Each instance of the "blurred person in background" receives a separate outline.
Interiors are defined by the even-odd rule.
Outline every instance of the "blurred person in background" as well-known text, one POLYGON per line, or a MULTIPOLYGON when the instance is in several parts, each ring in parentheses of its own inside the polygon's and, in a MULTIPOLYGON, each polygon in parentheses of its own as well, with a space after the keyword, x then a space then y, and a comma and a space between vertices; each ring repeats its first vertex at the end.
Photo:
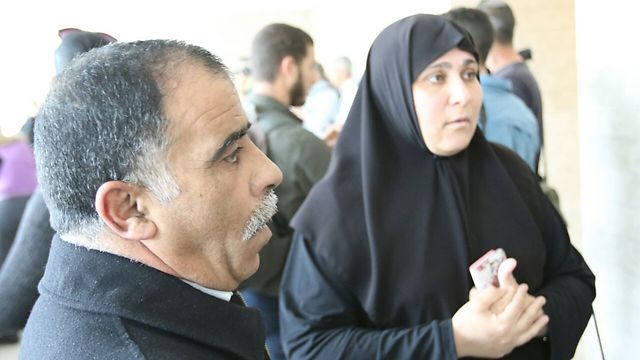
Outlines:
POLYGON ((320 138, 323 139, 329 127, 335 123, 338 109, 339 99, 339 93, 330 83, 327 79, 323 68, 321 64, 316 62, 314 66, 314 81, 308 95, 302 108, 303 126, 320 138))
MULTIPOLYGON (((14 241, 0 270, 0 292, 2 300, 0 304, 0 335, 17 341, 17 332, 24 327, 32 307, 38 296, 37 285, 43 274, 54 232, 49 223, 49 212, 42 197, 40 190, 36 188, 30 197, 19 221, 19 225, 14 241)), ((104 33, 84 31, 76 28, 67 28, 58 31, 61 41, 60 45, 56 48, 54 56, 56 72, 60 73, 75 57, 94 48, 100 47, 116 41, 112 36, 104 33)), ((35 118, 30 118, 20 130, 32 144, 35 118)), ((29 179, 24 184, 30 184, 29 179)))
POLYGON ((254 81, 253 92, 247 99, 248 113, 255 114, 252 129, 265 142, 261 146, 267 155, 284 173, 284 181, 275 191, 279 199, 278 211, 269 226, 273 234, 272 240, 260 253, 262 260, 257 273, 242 284, 242 293, 248 305, 260 309, 265 319, 267 342, 273 359, 284 359, 280 339, 278 297, 282 273, 291 242, 292 231, 289 222, 313 186, 326 172, 331 156, 330 150, 322 141, 303 127, 303 121, 289 110, 294 106, 302 106, 314 80, 315 51, 312 38, 301 29, 285 24, 276 23, 265 26, 254 37, 251 50, 252 70, 254 81))
POLYGON ((26 134, 20 133, 14 136, 5 136, 0 133, 0 269, 14 241, 19 222, 27 202, 37 185, 36 176, 35 161, 33 155, 33 151, 26 134))
POLYGON ((323 137, 326 143, 331 147, 335 146, 336 141, 349 113, 354 99, 358 90, 358 81, 352 77, 352 64, 350 59, 344 55, 335 59, 332 65, 329 78, 334 87, 339 90, 340 101, 335 123, 327 128, 323 137))
MULTIPOLYGON (((501 0, 481 0, 476 7, 488 15, 495 32, 495 38, 486 60, 486 66, 492 74, 510 80, 512 84, 513 93, 524 101, 534 114, 538 121, 539 135, 541 146, 544 146, 543 107, 541 93, 537 82, 521 54, 514 48, 513 39, 516 22, 513 12, 507 3, 501 0)), ((535 163, 535 170, 537 174, 539 158, 538 153, 535 163)))

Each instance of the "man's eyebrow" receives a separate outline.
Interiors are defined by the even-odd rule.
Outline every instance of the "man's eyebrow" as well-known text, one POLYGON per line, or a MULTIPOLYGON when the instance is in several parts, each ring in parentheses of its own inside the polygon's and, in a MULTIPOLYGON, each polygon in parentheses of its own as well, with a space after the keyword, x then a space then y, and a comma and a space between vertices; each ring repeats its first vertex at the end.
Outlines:
POLYGON ((235 142, 239 139, 246 135, 248 131, 252 124, 248 122, 243 126, 243 128, 230 134, 225 140, 224 142, 218 149, 211 160, 212 163, 218 161, 225 153, 228 148, 235 142))

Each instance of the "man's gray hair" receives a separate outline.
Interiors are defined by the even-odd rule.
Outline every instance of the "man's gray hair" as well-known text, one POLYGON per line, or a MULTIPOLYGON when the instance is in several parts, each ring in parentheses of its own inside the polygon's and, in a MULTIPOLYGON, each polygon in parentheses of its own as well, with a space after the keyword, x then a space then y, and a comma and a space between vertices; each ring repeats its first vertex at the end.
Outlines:
POLYGON ((91 51, 78 57, 56 78, 35 122, 34 145, 39 183, 51 215, 51 223, 54 229, 63 236, 94 239, 103 227, 95 208, 95 196, 98 188, 107 181, 118 180, 146 187, 160 202, 168 202, 181 192, 166 161, 172 139, 167 134, 169 123, 164 110, 166 96, 171 92, 163 85, 172 78, 180 76, 180 65, 189 62, 200 64, 228 81, 229 75, 226 68, 218 58, 202 48, 181 42, 165 40, 150 40, 137 42, 113 44, 91 51))

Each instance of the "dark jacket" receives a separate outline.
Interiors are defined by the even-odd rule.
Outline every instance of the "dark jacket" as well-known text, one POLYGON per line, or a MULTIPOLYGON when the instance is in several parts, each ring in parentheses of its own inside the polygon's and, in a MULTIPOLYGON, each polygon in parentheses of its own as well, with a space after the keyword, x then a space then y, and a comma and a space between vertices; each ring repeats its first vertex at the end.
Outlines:
POLYGON ((55 236, 44 276, 39 285, 40 297, 35 305, 26 327, 20 350, 20 359, 265 359, 263 323, 257 310, 221 300, 197 290, 179 279, 139 263, 108 253, 90 250, 67 243, 55 236))
MULTIPOLYGON (((280 322, 283 346, 288 357, 300 359, 457 359, 450 315, 437 318, 431 315, 442 305, 443 296, 437 294, 429 302, 419 296, 429 290, 424 273, 418 275, 421 281, 412 281, 416 261, 429 262, 429 256, 417 251, 413 257, 405 258, 403 263, 390 262, 384 271, 389 272, 400 267, 407 275, 403 280, 413 289, 402 302, 408 316, 383 325, 378 319, 388 314, 374 314, 355 294, 352 286, 346 285, 339 273, 338 267, 330 263, 329 259, 313 249, 313 244, 316 240, 296 231, 284 273, 280 301, 280 322), (419 320, 429 318, 428 322, 419 320)), ((535 188, 536 196, 542 203, 543 222, 540 230, 544 235, 543 253, 530 253, 529 258, 540 256, 544 258, 544 284, 529 291, 533 296, 542 295, 546 298, 545 312, 550 318, 547 341, 537 337, 507 355, 504 359, 570 359, 592 313, 591 304, 595 296, 595 278, 580 254, 570 243, 564 222, 551 203, 535 188)), ((505 167, 510 170, 517 169, 528 178, 535 179, 535 175, 526 169, 526 165, 512 152, 494 143, 492 146, 505 167)), ((452 262, 446 267, 432 266, 432 273, 439 277, 456 270, 456 264, 452 262)), ((523 194, 530 187, 516 173, 511 173, 515 184, 523 194)), ((531 244, 515 239, 507 249, 513 250, 531 248, 531 244)), ((354 262, 366 263, 370 258, 369 254, 363 253, 353 257, 354 262)), ((407 294, 389 293, 381 300, 400 299, 407 294)), ((450 283, 453 290, 465 285, 450 283)), ((520 258, 519 267, 528 259, 520 258)), ((369 274, 358 274, 363 277, 369 274)))

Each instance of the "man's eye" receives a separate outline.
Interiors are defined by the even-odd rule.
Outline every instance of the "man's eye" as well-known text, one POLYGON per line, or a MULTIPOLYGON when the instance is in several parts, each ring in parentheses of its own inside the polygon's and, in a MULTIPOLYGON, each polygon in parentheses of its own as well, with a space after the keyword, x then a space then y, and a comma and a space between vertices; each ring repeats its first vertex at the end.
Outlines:
POLYGON ((231 163, 237 163, 240 151, 243 148, 241 147, 237 147, 231 154, 224 158, 224 161, 231 163))

